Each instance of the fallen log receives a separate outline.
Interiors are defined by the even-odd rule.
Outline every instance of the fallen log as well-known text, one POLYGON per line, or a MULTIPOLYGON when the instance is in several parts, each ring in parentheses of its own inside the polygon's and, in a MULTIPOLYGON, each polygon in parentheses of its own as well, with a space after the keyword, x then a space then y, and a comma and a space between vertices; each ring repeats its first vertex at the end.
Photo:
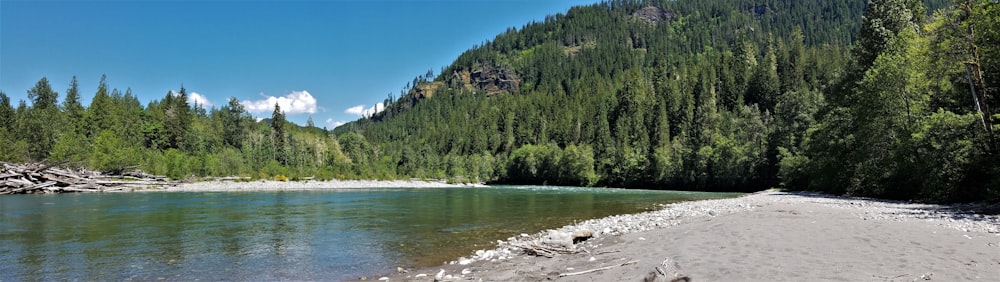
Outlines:
POLYGON ((177 182, 169 181, 166 177, 150 175, 138 170, 126 172, 118 172, 110 174, 82 169, 67 169, 57 167, 63 163, 45 164, 36 163, 30 164, 13 164, 0 162, 3 168, 0 172, 0 195, 5 194, 63 193, 68 192, 120 192, 138 189, 174 186, 177 182))
POLYGON ((576 272, 560 274, 559 277, 564 277, 569 276, 580 275, 599 271, 606 270, 631 264, 637 263, 639 261, 637 260, 634 260, 623 263, 594 269, 593 269, 576 272))

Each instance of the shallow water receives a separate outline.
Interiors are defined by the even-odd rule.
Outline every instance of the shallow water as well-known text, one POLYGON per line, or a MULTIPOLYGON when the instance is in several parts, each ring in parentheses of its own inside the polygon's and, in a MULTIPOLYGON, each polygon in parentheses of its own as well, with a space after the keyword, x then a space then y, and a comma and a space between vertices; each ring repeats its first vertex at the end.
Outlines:
POLYGON ((0 280, 220 280, 343 280, 393 271, 397 267, 431 266, 493 246, 493 242, 522 233, 532 233, 588 219, 647 210, 659 204, 688 200, 737 196, 735 194, 583 188, 514 186, 484 188, 402 189, 202 193, 189 192, 41 195, 12 195, 0 197, 0 280))

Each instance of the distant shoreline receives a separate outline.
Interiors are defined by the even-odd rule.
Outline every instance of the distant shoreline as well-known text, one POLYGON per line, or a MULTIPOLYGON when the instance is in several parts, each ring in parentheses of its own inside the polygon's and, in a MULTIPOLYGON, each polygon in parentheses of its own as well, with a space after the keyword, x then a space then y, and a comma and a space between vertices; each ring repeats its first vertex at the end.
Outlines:
POLYGON ((451 184, 444 181, 406 180, 326 180, 284 181, 266 180, 246 181, 212 180, 187 183, 179 183, 175 186, 160 188, 138 189, 134 192, 230 192, 263 191, 310 190, 351 189, 390 188, 450 188, 473 187, 489 187, 480 183, 458 184, 451 184))

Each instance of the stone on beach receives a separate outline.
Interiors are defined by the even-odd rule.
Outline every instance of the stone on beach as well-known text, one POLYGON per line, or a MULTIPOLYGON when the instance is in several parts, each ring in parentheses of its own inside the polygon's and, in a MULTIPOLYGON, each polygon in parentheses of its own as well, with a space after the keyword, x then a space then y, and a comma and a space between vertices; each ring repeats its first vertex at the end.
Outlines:
POLYGON ((589 239, 593 237, 594 233, 591 231, 587 229, 578 229, 571 234, 573 243, 576 244, 589 239))
POLYGON ((445 277, 445 271, 444 269, 440 269, 440 270, 435 276, 435 281, 440 281, 444 279, 445 277))
POLYGON ((568 232, 564 232, 556 230, 551 230, 541 241, 542 244, 547 245, 552 247, 563 248, 573 248, 573 234, 568 232))

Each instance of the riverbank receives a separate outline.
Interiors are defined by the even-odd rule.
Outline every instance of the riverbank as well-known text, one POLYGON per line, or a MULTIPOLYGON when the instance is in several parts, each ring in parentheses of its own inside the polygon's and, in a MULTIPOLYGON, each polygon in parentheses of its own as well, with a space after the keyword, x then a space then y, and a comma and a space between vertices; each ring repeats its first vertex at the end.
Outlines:
POLYGON ((174 186, 169 186, 161 188, 155 187, 150 189, 136 190, 143 192, 154 192, 158 191, 171 192, 228 192, 253 191, 313 190, 340 189, 390 188, 446 188, 469 187, 485 187, 485 185, 473 183, 465 184, 454 184, 443 181, 403 180, 319 180, 292 181, 259 180, 253 181, 212 180, 187 183, 178 183, 174 186))
POLYGON ((731 199, 686 202, 668 205, 657 211, 595 219, 549 231, 499 241, 496 249, 479 251, 473 255, 439 267, 412 270, 386 277, 389 281, 429 281, 433 280, 534 281, 548 280, 571 281, 668 281, 680 278, 702 281, 797 281, 830 280, 911 281, 925 279, 944 281, 993 280, 1000 276, 1000 211, 996 205, 990 207, 925 205, 860 198, 838 197, 819 194, 766 191, 731 199), (591 231, 595 237, 567 248, 553 247, 552 240, 580 229, 591 231), (525 245, 566 251, 550 258, 525 254, 525 245), (974 208, 985 209, 986 214, 974 213, 974 208))

